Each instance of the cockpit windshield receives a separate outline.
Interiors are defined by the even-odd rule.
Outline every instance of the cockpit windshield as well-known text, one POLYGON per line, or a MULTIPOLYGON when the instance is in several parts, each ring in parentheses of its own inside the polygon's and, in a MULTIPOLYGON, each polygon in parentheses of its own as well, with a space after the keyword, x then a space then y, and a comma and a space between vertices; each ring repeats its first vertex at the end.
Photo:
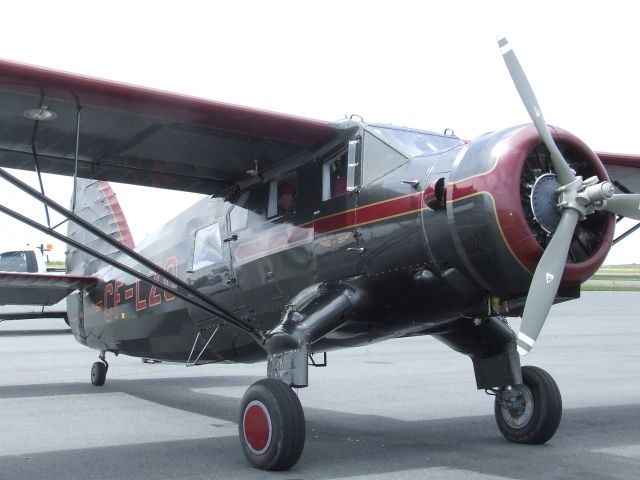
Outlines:
POLYGON ((369 124, 367 129, 403 154, 409 158, 421 155, 426 155, 450 149, 463 144, 461 140, 456 137, 437 134, 430 132, 390 126, 373 125, 369 124))

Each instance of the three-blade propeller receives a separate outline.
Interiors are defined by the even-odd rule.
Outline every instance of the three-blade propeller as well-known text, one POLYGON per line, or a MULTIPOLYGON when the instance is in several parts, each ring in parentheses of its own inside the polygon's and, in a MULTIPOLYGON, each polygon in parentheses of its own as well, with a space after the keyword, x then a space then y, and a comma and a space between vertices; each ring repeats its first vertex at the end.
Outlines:
POLYGON ((609 182, 586 181, 576 176, 563 156, 552 138, 550 130, 544 119, 540 106, 521 66, 505 37, 497 39, 503 58, 520 96, 539 134, 550 153, 552 166, 560 184, 558 206, 561 210, 561 219, 535 270, 522 317, 521 327, 518 336, 518 350, 521 355, 526 355, 532 348, 544 323, 556 296, 577 222, 597 210, 605 210, 622 216, 640 220, 640 194, 612 194, 613 188, 609 182))

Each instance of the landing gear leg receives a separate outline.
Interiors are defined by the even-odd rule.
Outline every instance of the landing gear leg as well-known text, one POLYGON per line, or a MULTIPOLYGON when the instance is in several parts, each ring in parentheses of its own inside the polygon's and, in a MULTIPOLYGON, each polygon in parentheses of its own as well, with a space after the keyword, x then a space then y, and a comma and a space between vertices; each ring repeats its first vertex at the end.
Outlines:
POLYGON ((522 368, 523 384, 499 390, 496 396, 494 411, 497 424, 502 434, 507 440, 518 443, 533 444, 542 444, 549 440, 555 433, 560 423, 562 412, 562 399, 557 385, 551 376, 544 370, 538 367, 526 366, 522 368))
POLYGON ((245 456, 254 467, 269 470, 287 470, 297 462, 303 451, 305 440, 305 419, 301 403, 291 387, 306 387, 308 383, 308 361, 310 344, 343 325, 361 297, 359 292, 346 283, 339 282, 335 284, 318 284, 308 287, 293 298, 282 314, 280 323, 267 332, 262 345, 268 356, 267 372, 269 378, 257 382, 248 389, 242 400, 239 416, 239 437, 245 456))
POLYGON ((305 344, 296 351, 270 356, 268 362, 268 378, 256 382, 246 392, 241 403, 239 424, 239 436, 243 451, 248 460, 254 467, 266 470, 288 470, 298 461, 304 448, 305 438, 305 422, 304 413, 298 397, 292 387, 306 387, 308 383, 308 348, 305 344))
POLYGON ((288 470, 297 462, 303 450, 305 441, 305 422, 303 410, 299 400, 293 389, 280 380, 272 378, 266 378, 255 383, 249 388, 242 399, 239 422, 239 436, 243 451, 247 459, 254 467, 267 470, 288 470))
POLYGON ((102 350, 99 356, 100 360, 96 362, 92 365, 91 374, 91 383, 95 386, 100 386, 104 385, 106 378, 108 368, 108 364, 106 360, 106 351, 102 350))

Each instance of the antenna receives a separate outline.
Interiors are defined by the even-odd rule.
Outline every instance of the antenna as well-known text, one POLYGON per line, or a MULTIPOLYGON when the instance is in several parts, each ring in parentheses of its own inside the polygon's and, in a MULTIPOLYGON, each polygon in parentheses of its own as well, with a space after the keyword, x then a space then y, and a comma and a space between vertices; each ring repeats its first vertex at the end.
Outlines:
POLYGON ((254 177, 259 175, 258 160, 256 159, 254 159, 254 169, 251 169, 246 171, 247 175, 254 177))

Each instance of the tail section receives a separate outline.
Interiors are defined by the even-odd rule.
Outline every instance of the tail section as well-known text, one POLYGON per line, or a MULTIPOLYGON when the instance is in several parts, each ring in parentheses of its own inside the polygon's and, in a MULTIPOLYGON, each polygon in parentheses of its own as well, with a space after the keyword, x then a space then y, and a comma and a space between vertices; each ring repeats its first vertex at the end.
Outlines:
MULTIPOLYGON (((87 221, 124 245, 130 248, 134 248, 134 242, 128 225, 116 196, 108 182, 83 179, 78 179, 76 190, 75 214, 87 221)), ((68 273, 86 275, 94 273, 106 264, 99 260, 79 250, 69 247, 66 264, 68 273)), ((68 236, 72 239, 85 245, 100 253, 113 257, 119 256, 119 252, 117 249, 94 236, 72 222, 69 222, 68 231, 68 236)))

